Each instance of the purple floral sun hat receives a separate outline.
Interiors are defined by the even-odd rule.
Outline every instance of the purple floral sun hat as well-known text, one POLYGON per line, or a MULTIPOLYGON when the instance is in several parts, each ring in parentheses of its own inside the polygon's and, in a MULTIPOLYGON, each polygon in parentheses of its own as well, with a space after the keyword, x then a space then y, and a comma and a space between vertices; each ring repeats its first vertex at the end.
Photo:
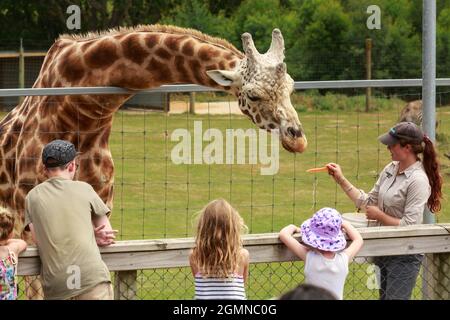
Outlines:
POLYGON ((301 226, 302 241, 306 244, 310 246, 321 250, 333 252, 343 250, 346 246, 346 241, 343 233, 341 229, 342 221, 340 213, 334 209, 325 207, 321 209, 314 214, 313 217, 303 222, 301 226))

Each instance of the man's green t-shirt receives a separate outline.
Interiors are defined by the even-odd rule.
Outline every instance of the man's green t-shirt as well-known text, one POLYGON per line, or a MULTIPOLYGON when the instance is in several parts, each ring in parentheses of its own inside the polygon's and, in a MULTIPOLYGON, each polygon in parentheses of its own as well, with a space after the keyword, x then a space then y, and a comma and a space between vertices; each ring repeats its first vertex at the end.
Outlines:
POLYGON ((99 249, 96 243, 92 218, 105 215, 110 211, 91 186, 84 182, 71 180, 58 177, 49 179, 33 188, 26 197, 25 212, 25 226, 32 223, 34 228, 42 264, 41 271, 41 278, 45 299, 68 299, 87 291, 102 282, 110 282, 110 274, 100 255, 99 249))

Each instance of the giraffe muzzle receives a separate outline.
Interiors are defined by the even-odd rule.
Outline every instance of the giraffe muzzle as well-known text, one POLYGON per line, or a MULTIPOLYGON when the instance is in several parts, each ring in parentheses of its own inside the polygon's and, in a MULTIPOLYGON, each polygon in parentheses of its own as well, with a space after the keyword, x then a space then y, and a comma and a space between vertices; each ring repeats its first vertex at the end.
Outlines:
POLYGON ((296 138, 302 137, 302 131, 298 129, 292 128, 294 127, 289 127, 287 130, 290 135, 295 139, 296 138))
POLYGON ((305 135, 303 131, 294 129, 295 128, 288 128, 287 130, 287 134, 282 134, 280 138, 281 138, 282 145, 284 149, 292 153, 302 153, 307 147, 307 140, 305 135))

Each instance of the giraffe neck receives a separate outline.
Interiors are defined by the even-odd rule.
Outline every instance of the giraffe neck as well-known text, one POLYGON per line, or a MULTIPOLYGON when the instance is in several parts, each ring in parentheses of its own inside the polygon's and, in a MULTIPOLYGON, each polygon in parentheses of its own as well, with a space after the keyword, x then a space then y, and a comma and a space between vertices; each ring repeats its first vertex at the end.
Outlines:
POLYGON ((206 71, 216 69, 227 70, 234 69, 239 63, 242 57, 239 53, 214 43, 207 43, 189 35, 161 33, 133 33, 120 40, 120 46, 124 56, 111 67, 110 75, 106 80, 105 85, 117 86, 132 89, 138 89, 153 88, 165 84, 192 83, 216 88, 227 89, 219 85, 206 75, 206 71))
MULTIPOLYGON (((187 34, 156 32, 134 32, 126 34, 118 34, 87 40, 61 39, 57 41, 49 51, 35 86, 40 87, 81 86, 91 87, 98 86, 114 86, 136 90, 152 88, 167 84, 175 84, 192 83, 227 90, 231 89, 219 85, 206 75, 206 71, 215 69, 230 70, 238 67, 243 57, 242 53, 234 49, 187 34)), ((77 105, 87 117, 96 118, 100 115, 112 115, 131 95, 97 95, 99 96, 66 97, 65 102, 72 105, 77 105)))
MULTIPOLYGON (((206 71, 215 69, 228 70, 240 67, 243 56, 239 51, 225 45, 187 34, 158 32, 133 32, 125 34, 117 34, 82 40, 64 38, 57 40, 48 53, 34 87, 77 87, 114 86, 137 90, 157 87, 164 84, 191 83, 228 90, 229 88, 220 86, 206 75, 206 71)), ((18 112, 26 118, 26 127, 31 131, 40 132, 40 140, 44 143, 56 138, 61 138, 61 131, 67 140, 78 141, 85 151, 97 143, 107 148, 114 112, 133 95, 77 95, 75 96, 58 96, 30 97, 19 107, 18 112)))

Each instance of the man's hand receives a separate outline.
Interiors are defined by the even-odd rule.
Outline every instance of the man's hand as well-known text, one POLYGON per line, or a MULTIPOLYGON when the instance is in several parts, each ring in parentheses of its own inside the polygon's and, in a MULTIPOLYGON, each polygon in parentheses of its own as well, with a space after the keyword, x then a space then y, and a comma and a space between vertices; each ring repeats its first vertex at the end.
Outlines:
POLYGON ((97 245, 100 246, 107 246, 114 243, 115 235, 118 231, 119 230, 104 230, 105 226, 107 225, 103 224, 93 229, 95 230, 94 231, 97 245))

